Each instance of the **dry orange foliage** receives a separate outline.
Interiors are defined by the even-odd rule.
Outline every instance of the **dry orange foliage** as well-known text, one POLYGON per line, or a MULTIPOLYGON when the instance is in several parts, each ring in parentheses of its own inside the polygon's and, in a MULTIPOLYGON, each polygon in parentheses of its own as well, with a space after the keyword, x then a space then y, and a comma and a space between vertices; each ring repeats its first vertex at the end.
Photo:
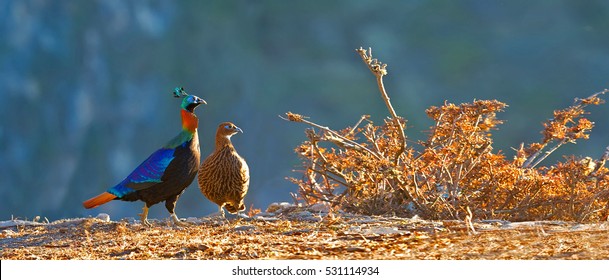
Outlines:
POLYGON ((395 114, 382 83, 382 78, 386 73, 386 65, 372 58, 371 51, 359 49, 359 53, 377 79, 382 96, 391 114, 381 125, 376 125, 365 115, 353 126, 337 131, 310 121, 305 116, 288 112, 285 119, 290 121, 304 123, 312 127, 305 131, 307 139, 294 150, 303 161, 302 178, 287 178, 299 186, 297 198, 309 204, 326 201, 335 207, 356 213, 375 214, 418 215, 427 219, 462 219, 466 218, 520 220, 565 220, 583 222, 606 220, 609 213, 609 169, 604 165, 609 156, 609 148, 598 158, 568 156, 554 166, 538 167, 539 163, 562 145, 588 138, 594 123, 585 118, 586 106, 604 104, 600 96, 609 90, 604 90, 584 99, 576 99, 572 106, 554 112, 554 116, 543 124, 542 139, 539 143, 521 144, 512 161, 500 152, 494 151, 492 133, 502 121, 495 116, 508 105, 496 100, 477 100, 459 105, 446 102, 443 106, 427 108, 426 113, 435 123, 430 129, 428 138, 418 143, 417 148, 406 144, 403 127, 407 121, 395 114))

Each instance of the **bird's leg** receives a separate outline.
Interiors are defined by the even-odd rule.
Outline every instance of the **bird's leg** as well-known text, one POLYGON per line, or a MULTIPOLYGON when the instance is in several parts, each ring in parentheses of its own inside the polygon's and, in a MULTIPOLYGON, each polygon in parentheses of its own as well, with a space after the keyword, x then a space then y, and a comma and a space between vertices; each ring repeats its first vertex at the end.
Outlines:
POLYGON ((218 214, 223 218, 225 218, 225 212, 222 206, 219 206, 218 214))
POLYGON ((148 211, 149 209, 147 205, 144 205, 143 209, 141 210, 144 211, 140 214, 137 215, 141 217, 140 218, 142 223, 143 224, 147 226, 150 227, 152 226, 150 222, 147 219, 148 211))
POLYGON ((169 213, 174 225, 180 226, 184 226, 188 224, 187 223, 180 221, 176 214, 175 213, 175 206, 177 201, 180 195, 176 195, 169 198, 165 201, 165 206, 169 213))

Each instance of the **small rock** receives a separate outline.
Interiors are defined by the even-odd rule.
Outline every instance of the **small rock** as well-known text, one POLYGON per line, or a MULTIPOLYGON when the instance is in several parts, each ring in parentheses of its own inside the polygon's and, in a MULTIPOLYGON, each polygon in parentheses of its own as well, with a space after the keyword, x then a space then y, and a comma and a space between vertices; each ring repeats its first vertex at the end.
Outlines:
POLYGON ((247 220, 252 219, 249 216, 243 213, 239 213, 235 215, 237 216, 236 217, 247 220))
POLYGON ((198 224, 202 223, 201 219, 194 217, 189 217, 184 220, 188 223, 194 224, 198 224))
POLYGON ((365 216, 360 219, 355 221, 355 222, 360 223, 372 223, 377 222, 377 220, 372 218, 373 217, 365 216))
POLYGON ((101 220, 105 222, 109 222, 110 220, 110 216, 108 214, 104 213, 101 213, 97 215, 96 218, 97 219, 101 220))
POLYGON ((255 216, 254 219, 264 221, 278 221, 279 219, 280 218, 273 217, 257 216, 255 216))
POLYGON ((4 230, 3 230, 1 234, 4 237, 9 237, 13 236, 17 234, 15 231, 8 229, 4 230))
POLYGON ((271 217, 276 216, 272 213, 266 212, 259 212, 261 213, 256 213, 258 214, 254 215, 254 218, 259 217, 271 217))
POLYGON ((276 212, 280 208, 278 203, 276 202, 274 202, 270 204, 269 205, 266 210, 266 212, 271 213, 276 212))
POLYGON ((290 214, 290 216, 291 216, 299 218, 306 218, 311 217, 314 215, 310 212, 305 210, 306 211, 293 212, 295 213, 290 214))
POLYGON ((295 212, 290 214, 291 217, 299 220, 306 221, 314 221, 316 222, 321 220, 323 218, 319 217, 315 217, 311 212, 304 210, 306 211, 295 212))
POLYGON ((393 227, 373 227, 375 228, 366 229, 362 231, 362 234, 367 235, 383 235, 396 234, 403 233, 404 231, 397 229, 399 228, 393 227))
POLYGON ((137 220, 133 217, 124 217, 126 218, 122 218, 121 221, 124 222, 131 224, 134 224, 140 220, 138 218, 137 220))
POLYGON ((6 221, 0 221, 0 228, 4 228, 18 225, 17 220, 10 220, 6 221))
POLYGON ((266 212, 272 213, 280 211, 284 211, 284 210, 293 208, 298 207, 295 205, 287 202, 283 202, 279 203, 276 202, 272 203, 267 207, 266 212))
POLYGON ((10 220, 8 221, 1 221, 0 224, 0 228, 4 228, 14 226, 19 226, 24 225, 22 226, 33 225, 43 225, 43 224, 35 222, 30 221, 16 220, 10 220))
POLYGON ((309 205, 309 210, 313 212, 315 212, 328 213, 330 210, 329 204, 328 206, 327 203, 317 203, 310 206, 309 205))

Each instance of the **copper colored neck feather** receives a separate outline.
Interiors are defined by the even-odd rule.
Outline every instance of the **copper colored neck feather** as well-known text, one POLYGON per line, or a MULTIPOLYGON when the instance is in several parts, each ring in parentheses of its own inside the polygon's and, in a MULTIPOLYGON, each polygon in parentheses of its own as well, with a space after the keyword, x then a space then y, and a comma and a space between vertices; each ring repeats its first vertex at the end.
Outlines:
POLYGON ((218 150, 224 147, 234 148, 231 141, 230 138, 232 135, 226 135, 219 132, 216 135, 215 143, 216 147, 216 150, 218 150))
POLYGON ((182 129, 191 132, 195 132, 198 127, 198 119, 194 113, 189 112, 185 110, 181 110, 182 124, 182 129))

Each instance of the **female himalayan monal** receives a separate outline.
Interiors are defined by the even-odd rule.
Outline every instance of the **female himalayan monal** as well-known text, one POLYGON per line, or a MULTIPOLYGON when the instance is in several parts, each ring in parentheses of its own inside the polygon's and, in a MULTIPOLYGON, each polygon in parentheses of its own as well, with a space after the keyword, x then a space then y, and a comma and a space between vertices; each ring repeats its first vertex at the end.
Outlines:
POLYGON ((173 91, 176 98, 183 97, 181 105, 181 111, 182 127, 180 133, 165 145, 156 151, 145 160, 122 181, 105 192, 84 202, 83 206, 88 209, 93 208, 113 200, 133 201, 140 200, 145 203, 141 216, 141 222, 146 225, 151 225, 147 218, 149 207, 165 200, 165 207, 169 212, 174 223, 178 225, 184 224, 178 218, 174 211, 177 200, 183 192, 193 181, 197 173, 200 163, 200 150, 197 130, 198 126, 198 119, 194 112, 195 108, 201 104, 206 104, 205 100, 193 95, 188 95, 181 86, 173 91))
POLYGON ((199 187, 202 193, 211 201, 218 205, 219 209, 217 213, 210 215, 224 217, 224 208, 231 213, 236 214, 241 211, 245 210, 244 198, 248 190, 250 177, 247 163, 237 152, 231 141, 231 137, 239 132, 244 133, 241 129, 232 123, 228 122, 223 122, 218 126, 215 141, 215 150, 202 162, 199 170, 198 179, 199 187))

